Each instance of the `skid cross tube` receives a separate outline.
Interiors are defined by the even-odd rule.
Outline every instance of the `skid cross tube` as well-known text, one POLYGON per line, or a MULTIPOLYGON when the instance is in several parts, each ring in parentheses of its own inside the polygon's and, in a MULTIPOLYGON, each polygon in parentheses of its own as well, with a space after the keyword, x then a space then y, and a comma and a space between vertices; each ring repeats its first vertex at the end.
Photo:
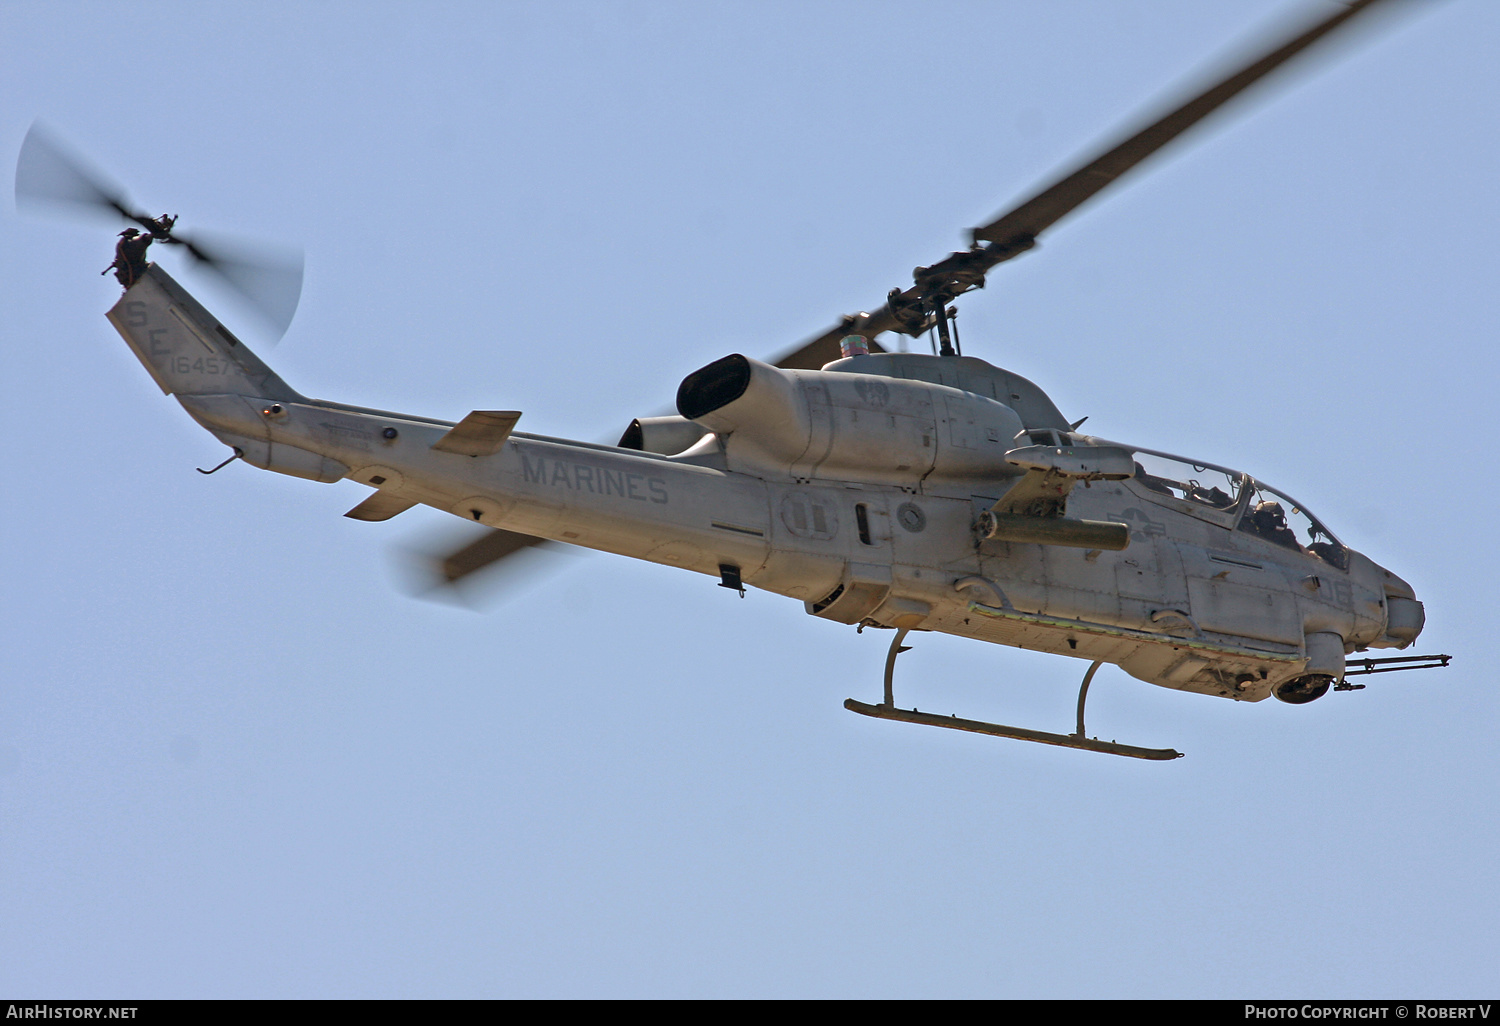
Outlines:
POLYGON ((1084 730, 1084 709, 1088 688, 1102 661, 1093 661, 1084 677, 1079 693, 1077 733, 1064 735, 949 716, 895 708, 893 693, 893 676, 896 657, 910 647, 902 645, 909 629, 899 629, 889 648, 885 664, 884 681, 884 701, 877 706, 846 698, 845 709, 871 717, 923 724, 1057 746, 1156 761, 1176 760, 1184 754, 1171 749, 1149 749, 1086 737, 1084 730))

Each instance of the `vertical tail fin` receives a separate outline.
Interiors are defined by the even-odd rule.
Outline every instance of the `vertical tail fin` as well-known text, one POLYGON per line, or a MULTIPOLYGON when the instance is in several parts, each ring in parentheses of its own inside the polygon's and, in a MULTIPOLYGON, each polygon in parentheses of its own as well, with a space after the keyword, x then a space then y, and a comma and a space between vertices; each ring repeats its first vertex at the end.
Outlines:
POLYGON ((322 482, 337 481, 348 472, 348 466, 311 448, 299 446, 296 438, 274 438, 269 417, 282 416, 282 408, 310 402, 291 388, 165 272, 153 264, 109 312, 107 316, 163 391, 174 396, 190 415, 252 466, 322 482))
POLYGON ((277 400, 296 400, 302 398, 165 272, 153 263, 137 283, 131 287, 107 315, 165 394, 184 395, 237 394, 277 400))

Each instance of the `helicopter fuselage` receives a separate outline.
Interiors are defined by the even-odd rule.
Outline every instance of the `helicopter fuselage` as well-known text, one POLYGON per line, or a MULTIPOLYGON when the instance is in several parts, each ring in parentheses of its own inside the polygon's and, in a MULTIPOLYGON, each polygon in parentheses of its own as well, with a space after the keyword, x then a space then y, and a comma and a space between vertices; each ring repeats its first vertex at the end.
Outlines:
POLYGON ((1052 522, 1098 521, 1130 528, 1124 549, 985 538, 975 524, 1029 478, 1018 451, 1092 452, 1120 446, 1076 433, 1035 384, 975 358, 892 354, 853 357, 814 371, 787 371, 735 356, 690 376, 679 393, 680 417, 638 422, 620 447, 532 435, 501 428, 488 445, 453 445, 455 423, 309 399, 291 389, 164 272, 153 265, 108 315, 163 390, 248 463, 324 483, 348 478, 377 490, 350 515, 379 521, 421 503, 487 526, 678 567, 800 600, 812 615, 854 625, 932 631, 1119 665, 1136 678, 1178 689, 1254 701, 1310 673, 1340 676, 1345 654, 1371 647, 1406 647, 1421 629, 1421 608, 1409 586, 1313 524, 1307 544, 1251 528, 1253 500, 1274 495, 1249 476, 1201 463, 1191 469, 1216 477, 1223 489, 1147 472, 1142 462, 1174 460, 1140 449, 1130 478, 1079 477, 1048 507, 1052 522))

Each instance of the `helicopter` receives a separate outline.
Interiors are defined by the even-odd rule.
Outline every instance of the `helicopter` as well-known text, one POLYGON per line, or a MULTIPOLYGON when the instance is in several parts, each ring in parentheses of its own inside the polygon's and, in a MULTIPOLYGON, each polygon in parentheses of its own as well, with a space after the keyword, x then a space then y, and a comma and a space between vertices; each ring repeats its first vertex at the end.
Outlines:
MULTIPOLYGON (((1079 432, 1038 385, 961 351, 953 300, 982 285, 993 268, 1032 249, 1044 230, 1257 80, 1383 0, 1359 0, 1303 31, 975 232, 970 248, 915 271, 911 287, 892 290, 880 310, 852 315, 787 355, 767 362, 734 353, 686 376, 678 389, 676 415, 636 418, 613 446, 517 432, 519 411, 476 410, 457 423, 306 398, 288 385, 162 268, 146 264, 107 316, 155 380, 242 462, 320 483, 351 479, 374 490, 346 515, 377 523, 424 504, 492 529, 483 540, 446 559, 443 574, 452 581, 544 539, 695 570, 738 592, 749 586, 802 601, 809 614, 849 626, 892 630, 880 703, 846 702, 860 714, 1138 758, 1170 761, 1181 753, 1088 738, 1082 716, 1090 682, 1106 662, 1147 683, 1242 701, 1311 702, 1361 674, 1447 664, 1449 656, 1365 658, 1368 649, 1407 649, 1421 632, 1426 615, 1409 584, 1342 543, 1299 502, 1245 472, 1079 432), (933 631, 1088 660, 1075 733, 1054 734, 896 707, 894 666, 912 632, 933 631), (886 352, 878 341, 886 333, 932 338, 933 354, 886 352)), ((183 242, 166 216, 148 217, 111 201, 159 242, 183 242)))

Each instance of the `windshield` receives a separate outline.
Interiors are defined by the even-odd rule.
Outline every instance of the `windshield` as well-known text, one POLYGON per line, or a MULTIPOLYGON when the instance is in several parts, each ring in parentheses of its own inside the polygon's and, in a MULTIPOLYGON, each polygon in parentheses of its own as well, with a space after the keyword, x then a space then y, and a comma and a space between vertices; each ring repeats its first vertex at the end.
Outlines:
POLYGON ((1310 555, 1341 570, 1348 570, 1348 551, 1328 529, 1293 499, 1257 481, 1252 481, 1254 493, 1237 528, 1288 549, 1310 555))

